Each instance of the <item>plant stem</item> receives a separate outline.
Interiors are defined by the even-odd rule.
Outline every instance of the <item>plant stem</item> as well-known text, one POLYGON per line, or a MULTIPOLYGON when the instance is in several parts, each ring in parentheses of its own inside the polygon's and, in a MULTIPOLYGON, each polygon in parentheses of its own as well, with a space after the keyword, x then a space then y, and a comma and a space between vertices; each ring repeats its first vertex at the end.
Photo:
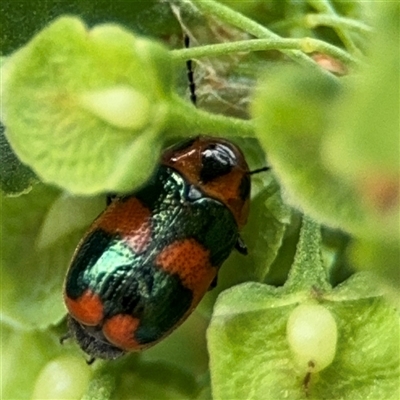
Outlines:
POLYGON ((193 136, 201 134, 205 134, 215 136, 230 136, 255 137, 253 122, 249 120, 245 120, 226 116, 218 114, 213 114, 195 107, 191 103, 175 94, 173 94, 174 105, 170 109, 169 122, 168 124, 169 128, 167 134, 170 136, 184 135, 189 136, 193 136))
MULTIPOLYGON (((256 37, 264 39, 279 39, 281 37, 253 20, 235 11, 224 5, 213 0, 192 0, 193 3, 201 10, 207 14, 217 18, 227 23, 237 27, 250 34, 256 37)), ((283 50, 282 52, 295 61, 329 77, 329 79, 336 80, 337 78, 319 66, 316 62, 299 50, 283 50)))
POLYGON ((354 19, 324 14, 312 13, 298 17, 295 17, 275 22, 270 25, 274 30, 290 29, 296 27, 302 27, 312 29, 318 26, 328 26, 333 28, 338 27, 356 32, 362 35, 370 34, 374 30, 369 25, 354 19))
MULTIPOLYGON (((332 27, 343 43, 349 52, 356 55, 360 55, 360 51, 354 43, 351 37, 342 26, 336 25, 332 27)), ((308 3, 314 8, 321 13, 324 13, 333 17, 339 17, 336 12, 334 8, 329 0, 308 0, 308 3)))
POLYGON ((246 51, 285 50, 299 50, 306 53, 319 52, 329 55, 347 65, 353 66, 361 63, 341 49, 326 42, 311 38, 289 39, 277 38, 279 39, 255 39, 240 41, 201 46, 187 49, 172 50, 171 55, 175 60, 180 61, 196 58, 225 55, 230 53, 234 53, 246 51))
POLYGON ((308 14, 303 19, 305 22, 307 27, 314 28, 321 25, 325 26, 329 26, 333 28, 350 29, 363 35, 368 34, 372 32, 372 28, 369 26, 359 21, 349 18, 340 17, 336 15, 328 14, 308 14))
POLYGON ((312 286, 320 290, 330 291, 331 287, 328 281, 327 273, 322 261, 321 250, 321 229, 319 224, 307 216, 303 216, 302 226, 293 264, 284 287, 293 292, 297 292, 302 290, 309 291, 312 286))

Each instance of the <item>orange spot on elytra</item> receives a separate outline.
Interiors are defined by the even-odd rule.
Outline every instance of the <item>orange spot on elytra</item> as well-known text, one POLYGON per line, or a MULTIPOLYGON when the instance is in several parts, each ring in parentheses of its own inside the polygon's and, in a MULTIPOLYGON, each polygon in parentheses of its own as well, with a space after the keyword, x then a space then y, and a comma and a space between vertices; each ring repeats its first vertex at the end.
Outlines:
POLYGON ((110 318, 105 321, 102 329, 104 334, 109 341, 114 345, 122 349, 127 350, 140 350, 142 346, 135 340, 135 332, 139 324, 139 319, 126 314, 118 314, 110 318))
POLYGON ((161 268, 171 274, 176 274, 180 277, 182 284, 193 292, 193 306, 195 306, 208 289, 218 270, 211 265, 209 257, 209 250, 206 249, 193 238, 177 241, 164 248, 158 255, 155 262, 161 268))
POLYGON ((101 300, 99 296, 91 291, 87 289, 81 296, 74 300, 67 296, 65 296, 65 303, 68 310, 72 317, 78 321, 86 325, 93 326, 98 325, 101 321, 103 317, 103 305, 101 300))
POLYGON ((139 254, 145 251, 151 240, 151 211, 145 206, 135 197, 125 199, 116 199, 95 222, 91 229, 100 228, 105 231, 112 234, 119 234, 126 243, 133 249, 135 253, 139 254))

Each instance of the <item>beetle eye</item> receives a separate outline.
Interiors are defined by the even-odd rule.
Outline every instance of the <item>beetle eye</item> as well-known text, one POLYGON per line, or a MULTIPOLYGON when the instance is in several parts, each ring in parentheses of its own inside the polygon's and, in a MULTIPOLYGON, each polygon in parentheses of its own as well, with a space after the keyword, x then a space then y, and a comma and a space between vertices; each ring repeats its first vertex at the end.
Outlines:
POLYGON ((207 182, 221 176, 228 174, 237 163, 236 157, 232 150, 225 145, 221 144, 212 144, 205 149, 202 153, 202 168, 200 174, 200 178, 203 182, 207 182))

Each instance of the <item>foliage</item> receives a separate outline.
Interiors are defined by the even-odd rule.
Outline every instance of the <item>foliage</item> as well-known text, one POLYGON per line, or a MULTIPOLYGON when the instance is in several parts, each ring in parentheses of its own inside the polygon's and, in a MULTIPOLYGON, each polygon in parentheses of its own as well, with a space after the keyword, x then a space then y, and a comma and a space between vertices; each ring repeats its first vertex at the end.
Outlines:
POLYGON ((1 223, 1 296, 2 398, 162 399, 304 399, 399 399, 399 295, 399 214, 399 6, 398 2, 324 1, 218 1, 210 0, 60 2, 51 0, 17 3, 5 0, 0 6, 2 69, 0 151, 1 223), (270 165, 272 171, 253 176, 251 216, 242 234, 251 253, 247 258, 233 253, 221 270, 218 287, 207 295, 191 318, 166 340, 142 354, 133 354, 113 362, 98 361, 89 368, 74 342, 59 346, 58 339, 66 330, 62 297, 63 277, 75 247, 86 228, 104 206, 105 194, 129 192, 143 184, 152 172, 163 148, 174 141, 200 134, 227 137, 241 146, 252 169, 270 165), (185 60, 194 59, 198 107, 193 107, 188 99, 185 60), (191 38, 191 48, 183 48, 182 31, 191 38))

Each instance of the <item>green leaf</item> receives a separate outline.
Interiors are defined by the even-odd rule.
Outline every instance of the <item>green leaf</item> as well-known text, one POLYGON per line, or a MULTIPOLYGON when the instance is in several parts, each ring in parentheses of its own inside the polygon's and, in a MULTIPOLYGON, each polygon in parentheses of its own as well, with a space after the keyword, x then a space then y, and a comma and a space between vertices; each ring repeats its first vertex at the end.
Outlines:
POLYGON ((2 210, 1 270, 2 282, 2 295, 1 310, 3 321, 12 326, 25 329, 39 328, 43 329, 58 322, 65 314, 65 309, 62 302, 62 286, 65 273, 75 247, 91 219, 97 215, 101 208, 98 200, 80 199, 73 199, 61 194, 56 190, 38 183, 29 194, 14 198, 3 198, 1 202, 2 210))
POLYGON ((172 367, 180 369, 195 376, 199 376, 206 373, 208 369, 208 357, 206 339, 206 330, 208 326, 209 319, 204 317, 196 310, 175 332, 160 343, 140 355, 143 362, 161 362, 172 367))
POLYGON ((108 400, 113 398, 112 394, 115 389, 116 377, 106 371, 101 369, 100 371, 96 371, 90 382, 84 395, 80 400, 108 400))
POLYGON ((351 185, 355 190, 368 217, 369 227, 365 226, 361 236, 371 239, 400 240, 399 226, 400 210, 399 136, 400 116, 400 80, 399 73, 400 57, 399 46, 400 28, 398 23, 400 16, 400 6, 398 2, 378 3, 376 7, 376 34, 371 41, 369 50, 370 66, 352 80, 340 103, 335 106, 332 111, 336 117, 336 121, 329 129, 322 145, 322 150, 326 166, 346 185, 351 185))
POLYGON ((328 225, 370 240, 399 240, 399 174, 398 170, 399 78, 396 67, 399 63, 398 41, 391 39, 400 36, 398 24, 399 8, 396 2, 377 5, 377 32, 372 42, 369 59, 371 67, 366 67, 356 75, 343 79, 339 85, 323 76, 312 75, 308 71, 293 68, 283 69, 268 75, 258 89, 253 108, 258 137, 269 157, 272 167, 289 197, 289 201, 301 210, 328 225))
POLYGON ((2 398, 7 399, 77 399, 83 394, 87 387, 93 369, 87 365, 84 358, 79 355, 77 349, 69 350, 69 354, 65 354, 66 346, 61 346, 59 342, 59 334, 49 330, 45 332, 24 332, 11 329, 2 323, 0 331, 1 335, 1 346, 2 368, 1 374, 2 380, 2 398))
POLYGON ((248 223, 243 231, 243 237, 247 238, 246 243, 248 247, 249 251, 246 262, 251 268, 246 272, 247 280, 264 281, 265 278, 278 252, 282 242, 287 225, 290 223, 291 211, 289 207, 283 203, 279 187, 272 177, 268 176, 263 181, 265 186, 251 202, 251 213, 248 223), (257 234, 252 233, 257 231, 257 234))
POLYGON ((358 269, 362 270, 373 271, 378 278, 376 283, 378 287, 384 286, 388 296, 392 300, 394 304, 400 306, 400 297, 398 288, 400 287, 399 260, 400 260, 400 244, 396 241, 391 242, 375 241, 361 239, 353 242, 349 250, 351 261, 358 269))
POLYGON ((32 398, 37 399, 75 399, 80 398, 87 388, 92 371, 82 357, 68 355, 63 355, 52 360, 45 365, 40 372, 36 380, 32 398))
POLYGON ((195 399, 199 391, 199 387, 194 377, 190 374, 170 365, 160 362, 138 362, 133 365, 132 361, 129 365, 125 363, 118 373, 114 372, 118 378, 117 381, 117 389, 113 397, 115 399, 122 399, 133 400, 139 398, 145 400, 159 399, 162 400, 195 399))
POLYGON ((38 249, 45 249, 55 245, 57 241, 62 240, 72 234, 79 232, 87 228, 106 206, 106 201, 105 196, 100 196, 93 198, 72 196, 66 193, 61 193, 54 201, 47 210, 45 218, 42 223, 36 237, 36 245, 38 249))
POLYGON ((399 395, 400 362, 398 348, 400 336, 398 314, 379 294, 370 275, 357 274, 337 287, 332 289, 326 279, 327 275, 322 262, 320 245, 321 239, 318 226, 310 220, 304 219, 293 268, 285 287, 278 288, 258 283, 250 282, 234 287, 221 294, 215 306, 214 314, 208 332, 213 399, 239 399, 289 398, 294 399, 362 399, 366 397, 396 399, 399 395), (293 325, 287 325, 293 312, 301 307, 314 310, 317 306, 318 312, 312 311, 308 314, 297 312, 301 328, 293 333, 293 325), (304 345, 314 356, 307 360, 305 353, 299 358, 295 342, 305 340, 304 345), (318 327, 320 308, 332 323, 318 327), (330 342, 330 355, 327 359, 325 347, 330 342), (311 336, 299 336, 307 328, 311 336))
POLYGON ((332 121, 328 116, 335 99, 340 95, 339 87, 331 81, 322 76, 312 75, 297 68, 284 68, 268 77, 258 89, 253 108, 259 140, 267 152, 273 171, 281 182, 289 201, 297 207, 321 221, 333 227, 360 229, 366 222, 366 217, 360 207, 355 190, 327 171, 320 154, 321 138, 324 132, 332 121))
POLYGON ((146 180, 157 162, 162 143, 160 137, 167 115, 167 101, 170 95, 172 80, 172 68, 168 52, 160 45, 149 40, 137 38, 128 31, 115 25, 101 25, 89 31, 77 18, 65 17, 57 20, 41 32, 26 46, 8 58, 2 69, 4 78, 3 101, 7 138, 19 158, 31 167, 43 181, 55 183, 74 193, 91 194, 106 191, 128 191, 146 180))
POLYGON ((0 122, 0 187, 3 192, 8 195, 17 195, 28 192, 32 187, 33 184, 37 182, 37 178, 31 169, 25 165, 21 163, 12 150, 4 134, 5 127, 0 122))

